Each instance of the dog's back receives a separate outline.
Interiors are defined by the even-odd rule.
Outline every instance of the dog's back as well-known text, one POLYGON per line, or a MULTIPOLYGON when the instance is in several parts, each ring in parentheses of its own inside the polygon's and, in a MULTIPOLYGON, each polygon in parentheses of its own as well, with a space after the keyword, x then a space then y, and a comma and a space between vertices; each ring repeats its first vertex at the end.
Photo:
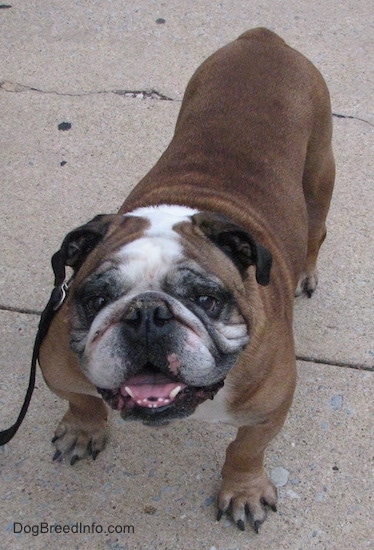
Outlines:
MULTIPOLYGON (((271 249, 282 249, 285 258, 289 259, 289 268, 297 280, 304 266, 308 240, 308 202, 312 201, 315 194, 324 195, 323 203, 329 203, 334 165, 331 148, 332 120, 329 94, 322 76, 310 61, 269 30, 261 28, 247 32, 209 57, 195 72, 187 87, 171 144, 153 168, 125 201, 122 212, 147 204, 157 204, 160 200, 176 204, 186 204, 193 195, 195 207, 202 210, 212 208, 212 194, 216 211, 229 216, 235 210, 237 220, 271 249), (213 189, 209 198, 200 190, 207 186, 213 189)), ((323 217, 327 213, 322 206, 323 217)))

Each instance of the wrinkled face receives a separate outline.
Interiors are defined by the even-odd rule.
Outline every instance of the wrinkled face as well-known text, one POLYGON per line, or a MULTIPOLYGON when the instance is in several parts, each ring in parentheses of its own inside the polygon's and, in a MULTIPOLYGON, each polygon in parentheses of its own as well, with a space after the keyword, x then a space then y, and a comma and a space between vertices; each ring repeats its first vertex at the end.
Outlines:
POLYGON ((204 268, 186 252, 188 248, 177 226, 191 223, 190 218, 194 211, 179 207, 159 207, 152 209, 139 209, 134 215, 147 218, 146 227, 141 236, 117 248, 87 277, 82 280, 74 291, 71 342, 71 348, 78 354, 82 370, 113 408, 120 410, 123 418, 138 418, 149 424, 190 415, 201 402, 213 398, 248 341, 247 327, 231 290, 215 273, 215 269, 204 268))

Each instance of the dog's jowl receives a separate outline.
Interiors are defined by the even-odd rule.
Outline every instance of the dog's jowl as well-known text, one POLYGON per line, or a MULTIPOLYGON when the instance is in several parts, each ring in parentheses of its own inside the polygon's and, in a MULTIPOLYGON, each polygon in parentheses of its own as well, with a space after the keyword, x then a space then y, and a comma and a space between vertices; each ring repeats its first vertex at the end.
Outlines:
POLYGON ((227 511, 241 530, 249 519, 257 532, 269 508, 276 509, 277 493, 262 464, 267 443, 281 430, 292 400, 295 384, 295 354, 292 328, 294 294, 312 295, 317 285, 316 257, 326 234, 325 224, 334 182, 334 163, 331 145, 332 124, 329 94, 321 74, 305 57, 286 45, 282 38, 263 28, 247 32, 208 58, 198 69, 188 84, 171 143, 154 167, 132 191, 117 214, 101 216, 68 234, 55 258, 55 265, 73 267, 74 275, 65 300, 53 319, 38 358, 46 381, 52 391, 69 402, 69 409, 57 427, 54 439, 56 460, 68 457, 72 462, 89 455, 95 456, 104 448, 107 404, 125 419, 137 419, 151 426, 185 417, 231 423, 238 428, 237 438, 228 446, 218 498, 218 518, 227 511))

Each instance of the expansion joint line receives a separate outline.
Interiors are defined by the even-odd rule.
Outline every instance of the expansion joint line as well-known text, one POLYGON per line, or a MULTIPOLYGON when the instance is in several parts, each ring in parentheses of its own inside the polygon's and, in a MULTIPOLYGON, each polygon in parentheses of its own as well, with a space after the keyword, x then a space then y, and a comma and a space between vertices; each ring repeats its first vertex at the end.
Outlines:
POLYGON ((352 362, 335 361, 327 358, 318 358, 310 356, 296 355, 296 361, 306 362, 324 365, 329 366, 334 366, 353 369, 356 370, 374 372, 374 365, 366 365, 358 363, 352 362))
MULTIPOLYGON (((317 364, 322 364, 328 366, 335 366, 354 369, 355 370, 374 372, 374 364, 373 366, 356 363, 345 362, 339 361, 335 361, 328 358, 318 358, 310 356, 296 355, 296 360, 303 362, 307 362, 317 364)), ((22 314, 40 316, 42 312, 38 310, 27 308, 19 308, 11 306, 1 305, 0 303, 0 311, 14 313, 18 313, 22 314)))

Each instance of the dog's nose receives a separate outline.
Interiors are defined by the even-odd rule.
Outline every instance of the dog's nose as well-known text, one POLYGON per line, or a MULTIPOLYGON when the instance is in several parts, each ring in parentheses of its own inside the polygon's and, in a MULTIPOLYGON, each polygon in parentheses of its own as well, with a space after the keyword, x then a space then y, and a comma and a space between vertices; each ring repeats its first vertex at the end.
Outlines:
POLYGON ((134 339, 143 340, 146 345, 151 341, 156 340, 161 336, 168 334, 172 329, 174 316, 167 304, 161 300, 157 301, 149 301, 145 299, 138 299, 132 304, 128 308, 123 317, 123 321, 128 331, 134 339))

